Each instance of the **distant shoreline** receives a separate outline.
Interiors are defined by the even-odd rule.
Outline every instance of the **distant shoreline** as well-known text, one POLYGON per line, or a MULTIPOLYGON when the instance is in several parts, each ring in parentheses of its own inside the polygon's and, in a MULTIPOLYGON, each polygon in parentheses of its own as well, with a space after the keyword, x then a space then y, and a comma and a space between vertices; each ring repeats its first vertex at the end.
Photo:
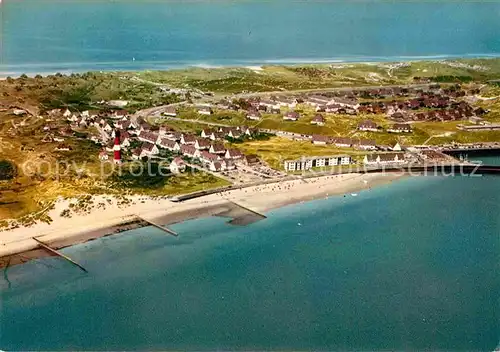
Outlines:
POLYGON ((23 74, 32 77, 36 75, 49 75, 57 73, 67 74, 91 72, 126 72, 149 71, 164 71, 198 69, 211 69, 246 68, 250 70, 264 66, 291 66, 324 65, 373 64, 410 62, 479 59, 491 59, 500 58, 500 53, 481 53, 477 54, 463 54, 408 56, 359 56, 323 58, 299 58, 277 59, 247 60, 227 60, 187 61, 183 62, 175 61, 129 61, 81 63, 77 62, 63 63, 31 63, 10 65, 6 64, 0 64, 0 80, 9 77, 16 78, 23 74))

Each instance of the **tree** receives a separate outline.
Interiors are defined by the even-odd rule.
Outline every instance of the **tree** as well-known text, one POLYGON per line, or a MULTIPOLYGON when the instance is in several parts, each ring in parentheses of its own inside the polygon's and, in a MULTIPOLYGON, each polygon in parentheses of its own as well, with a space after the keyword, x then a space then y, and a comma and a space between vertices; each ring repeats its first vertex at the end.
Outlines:
POLYGON ((23 73, 20 77, 22 79, 26 79, 29 77, 27 75, 23 73))

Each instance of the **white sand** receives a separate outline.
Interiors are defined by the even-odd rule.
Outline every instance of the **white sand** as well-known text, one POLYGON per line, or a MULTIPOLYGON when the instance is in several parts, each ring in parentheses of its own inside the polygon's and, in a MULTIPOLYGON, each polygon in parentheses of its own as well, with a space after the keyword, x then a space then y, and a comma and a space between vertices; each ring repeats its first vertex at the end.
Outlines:
POLYGON ((134 220, 136 215, 151 220, 171 214, 200 210, 206 207, 222 206, 230 200, 258 212, 265 212, 271 209, 306 200, 341 194, 348 194, 383 183, 389 182, 401 176, 374 174, 347 174, 343 175, 326 176, 304 180, 295 180, 250 187, 196 198, 179 203, 172 202, 167 199, 153 199, 143 196, 128 197, 133 201, 129 206, 119 206, 116 200, 109 196, 100 196, 94 197, 94 206, 101 202, 106 204, 105 209, 94 207, 90 214, 74 215, 70 218, 64 218, 60 216, 61 212, 67 208, 71 200, 62 200, 56 203, 55 209, 51 210, 49 215, 53 220, 52 224, 39 223, 31 227, 8 230, 0 233, 0 257, 37 248, 39 244, 31 238, 36 237, 47 243, 64 240, 74 243, 82 242, 82 235, 102 230, 95 237, 103 236, 110 227, 127 221, 134 220), (107 199, 113 199, 109 205, 107 199))

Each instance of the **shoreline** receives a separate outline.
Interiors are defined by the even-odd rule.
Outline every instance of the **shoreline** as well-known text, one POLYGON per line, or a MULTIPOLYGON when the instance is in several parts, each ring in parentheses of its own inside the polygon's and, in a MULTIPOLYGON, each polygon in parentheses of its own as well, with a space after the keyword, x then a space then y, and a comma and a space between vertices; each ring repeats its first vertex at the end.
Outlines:
MULTIPOLYGON (((264 218, 252 212, 264 214, 272 210, 286 206, 333 196, 338 196, 370 189, 406 177, 399 174, 344 174, 315 177, 304 180, 298 179, 220 192, 180 202, 173 202, 168 199, 156 199, 140 196, 133 196, 132 205, 121 207, 116 203, 112 203, 104 209, 93 209, 88 213, 67 218, 60 217, 60 212, 66 208, 71 200, 58 201, 55 207, 49 214, 53 220, 52 224, 38 223, 28 228, 18 228, 0 232, 0 267, 17 264, 48 255, 44 250, 40 250, 38 243, 31 237, 36 237, 53 248, 59 249, 105 237, 129 230, 141 228, 149 225, 138 219, 137 215, 161 225, 170 225, 189 220, 213 216, 228 218, 228 222, 234 226, 242 226, 264 218)), ((94 201, 109 199, 105 196, 95 196, 94 201)))
POLYGON ((367 65, 412 62, 476 59, 500 59, 500 53, 477 53, 473 54, 452 54, 430 55, 406 55, 384 56, 357 56, 322 58, 291 58, 250 60, 216 61, 186 61, 182 63, 178 61, 173 62, 165 61, 140 61, 94 62, 89 64, 80 62, 42 63, 29 63, 13 65, 0 64, 0 80, 4 80, 8 77, 17 78, 24 73, 31 78, 38 74, 45 76, 51 75, 58 72, 67 75, 75 73, 98 72, 110 73, 123 72, 158 71, 177 71, 197 69, 239 69, 243 68, 256 71, 265 66, 296 66, 319 65, 334 65, 367 64, 367 65))

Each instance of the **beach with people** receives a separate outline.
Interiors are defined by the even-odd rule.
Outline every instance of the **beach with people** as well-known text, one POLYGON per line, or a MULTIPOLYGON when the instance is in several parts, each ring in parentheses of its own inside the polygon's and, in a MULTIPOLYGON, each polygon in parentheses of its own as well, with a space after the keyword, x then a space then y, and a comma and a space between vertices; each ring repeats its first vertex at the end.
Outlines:
POLYGON ((165 225, 184 221, 189 219, 220 215, 234 217, 242 216, 249 213, 241 210, 242 206, 257 213, 265 213, 271 210, 288 205, 333 196, 351 196, 360 191, 398 179, 402 175, 384 174, 344 174, 283 181, 225 190, 177 203, 165 197, 128 196, 126 201, 109 196, 92 196, 91 205, 79 213, 73 213, 71 217, 61 216, 66 209, 75 208, 70 204, 76 204, 76 199, 59 199, 48 214, 53 221, 49 223, 37 223, 28 227, 18 227, 1 232, 0 241, 0 256, 5 261, 8 256, 35 250, 40 247, 33 237, 55 248, 61 248, 143 226, 142 219, 165 225))

